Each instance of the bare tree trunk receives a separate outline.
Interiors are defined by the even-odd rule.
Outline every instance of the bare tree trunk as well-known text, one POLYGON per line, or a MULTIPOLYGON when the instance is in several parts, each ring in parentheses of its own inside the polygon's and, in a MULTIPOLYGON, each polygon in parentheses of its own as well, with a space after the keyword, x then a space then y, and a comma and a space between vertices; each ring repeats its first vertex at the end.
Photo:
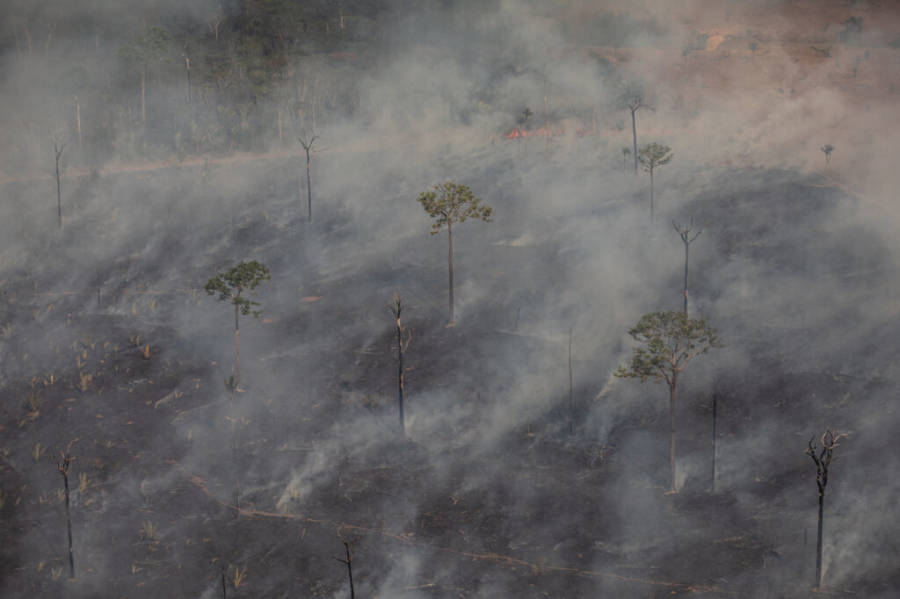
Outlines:
POLYGON ((235 388, 238 387, 240 379, 240 358, 239 335, 239 308, 236 304, 234 308, 235 312, 235 377, 233 383, 235 388))
POLYGON ((449 325, 454 325, 454 285, 453 262, 453 248, 452 225, 452 221, 448 221, 448 234, 449 246, 448 255, 449 277, 449 325))
POLYGON ((187 82, 187 100, 190 105, 192 100, 191 79, 191 72, 190 61, 189 57, 185 57, 185 61, 187 82))
POLYGON ((684 243, 685 255, 684 274, 683 297, 683 310, 685 317, 688 317, 688 276, 689 254, 689 243, 684 243))
POLYGON ((314 134, 310 139, 308 144, 304 137, 300 137, 299 141, 306 153, 306 171, 307 187, 308 209, 308 222, 312 223, 311 198, 310 164, 310 154, 311 148, 316 139, 314 134))
POLYGON ((638 157, 637 141, 636 130, 636 114, 637 109, 632 107, 631 112, 632 121, 633 137, 633 145, 634 167, 634 172, 636 176, 638 172, 638 166, 639 162, 638 157))
POLYGON ((702 229, 698 230, 692 235, 693 227, 693 219, 692 217, 689 225, 679 225, 673 221, 673 227, 682 239, 685 251, 684 270, 683 299, 683 314, 688 318, 689 300, 688 275, 689 269, 689 246, 702 234, 702 229))
POLYGON ((222 587, 223 599, 227 599, 226 582, 225 575, 225 571, 224 566, 221 572, 221 581, 222 587))
POLYGON ((146 127, 146 73, 147 69, 146 64, 142 66, 141 75, 141 112, 142 124, 146 127))
POLYGON ((54 142, 55 160, 55 171, 57 186, 58 210, 58 229, 61 230, 62 225, 61 202, 61 188, 60 165, 60 159, 65 147, 65 143, 61 144, 57 142, 54 142))
POLYGON ((62 225, 61 206, 61 187, 59 167, 59 157, 57 154, 56 165, 56 180, 57 184, 58 206, 58 229, 62 230, 61 229, 62 225))
POLYGON ((572 340, 573 328, 570 326, 568 338, 568 364, 569 386, 569 409, 570 413, 569 424, 569 430, 570 434, 574 434, 574 426, 575 410, 573 386, 572 350, 572 340))
POLYGON ((654 185, 653 168, 650 168, 649 172, 650 176, 650 181, 651 185, 650 192, 650 219, 652 224, 654 217, 654 185))
POLYGON ((345 547, 346 555, 346 559, 342 560, 338 558, 334 558, 338 561, 347 565, 348 571, 348 575, 350 587, 350 598, 355 599, 355 592, 352 574, 352 558, 349 547, 349 543, 345 540, 343 543, 345 547))
POLYGON ((306 177, 307 185, 308 207, 308 222, 312 223, 311 200, 311 192, 310 169, 310 150, 308 147, 306 150, 306 177))
POLYGON ((712 401, 712 468, 711 489, 712 493, 716 493, 717 457, 717 403, 718 395, 714 390, 712 401))
MULTIPOLYGON (((70 578, 75 578, 72 530, 70 504, 70 493, 67 474, 64 474, 64 486, 67 527, 68 555, 70 578)), ((820 518, 820 529, 821 527, 821 516, 820 518)))
POLYGON ((400 312, 401 308, 398 297, 398 302, 396 306, 396 315, 397 317, 396 326, 398 349, 398 396, 399 418, 401 433, 405 439, 406 434, 405 427, 404 404, 404 377, 403 358, 404 352, 403 333, 403 329, 400 317, 400 312))
POLYGON ((70 578, 75 578, 71 517, 70 506, 70 492, 68 480, 68 471, 71 459, 67 449, 62 455, 62 461, 57 464, 58 470, 63 477, 64 483, 64 493, 67 525, 68 557, 70 578))
POLYGON ((80 104, 77 96, 75 96, 76 122, 76 128, 78 139, 79 149, 83 148, 82 147, 82 132, 80 114, 80 104))
POLYGON ((670 461, 670 493, 677 493, 676 482, 676 418, 675 411, 677 374, 673 379, 670 385, 670 441, 669 445, 670 461))
POLYGON ((816 561, 816 588, 821 588, 822 578, 822 556, 823 534, 823 518, 824 496, 824 490, 818 494, 818 521, 817 538, 816 561))

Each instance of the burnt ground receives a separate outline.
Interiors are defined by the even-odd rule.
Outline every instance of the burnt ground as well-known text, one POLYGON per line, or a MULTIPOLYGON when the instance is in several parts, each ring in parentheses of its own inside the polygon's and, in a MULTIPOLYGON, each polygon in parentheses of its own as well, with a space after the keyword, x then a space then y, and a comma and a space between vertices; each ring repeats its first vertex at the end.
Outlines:
MULTIPOLYGON (((566 326, 580 311, 606 318, 610 310, 586 294, 556 304, 587 250, 571 250, 572 238, 593 219, 614 220, 644 189, 620 190, 569 218, 559 206, 536 214, 514 209, 518 191, 487 184, 498 222, 459 241, 457 259, 463 304, 456 327, 445 327, 446 277, 439 240, 406 235, 372 258, 369 250, 398 232, 395 207, 413 203, 403 189, 387 191, 387 205, 373 210, 331 196, 312 227, 299 218, 289 165, 274 165, 261 192, 211 190, 191 172, 83 179, 63 233, 25 237, 46 215, 27 200, 36 191, 21 183, 6 189, 24 205, 22 223, 3 225, 29 258, 6 265, 3 278, 2 550, 4 597, 217 597, 247 597, 327 597, 348 595, 342 541, 350 542, 358 597, 788 597, 811 595, 815 538, 815 483, 804 449, 810 435, 827 427, 864 432, 847 443, 829 486, 829 530, 848 535, 884 438, 860 415, 879 413, 884 427, 894 424, 893 327, 864 318, 865 297, 829 297, 832 281, 879 293, 893 272, 875 235, 815 234, 857 201, 819 179, 770 170, 731 173, 715 193, 702 192, 681 209, 703 217, 705 249, 696 252, 695 307, 718 326, 734 358, 704 365, 681 392, 678 440, 686 477, 678 495, 665 495, 668 416, 661 387, 622 382, 601 393, 623 350, 621 337, 583 339, 576 345, 574 402, 569 402, 564 345, 566 326), (231 360, 230 312, 200 289, 213 271, 248 255, 266 263, 274 277, 259 290, 265 320, 242 320, 243 390, 231 401, 223 385, 231 360), (409 438, 398 435, 393 330, 386 304, 394 290, 403 293, 414 337, 407 356, 409 438), (55 459, 67 445, 75 457, 70 473, 76 577, 68 578, 62 486, 55 459), (773 303, 760 282, 798 286, 828 308, 815 314, 792 299, 773 303), (719 394, 719 480, 710 493, 710 397, 719 394), (525 245, 507 244, 533 216, 552 225, 525 245), (129 197, 116 213, 91 203, 95 196, 112 197, 125 187, 129 197), (728 299, 745 277, 754 291, 741 309, 728 299), (188 209, 178 205, 184 195, 202 198, 188 209), (842 328, 866 333, 838 342, 842 328), (164 183, 174 188, 162 198, 153 192, 164 183)), ((897 543, 887 532, 867 529, 868 538, 854 545, 884 556, 854 573, 833 565, 834 582, 815 595, 889 597, 900 585, 896 568, 897 543)), ((677 267, 649 290, 678 308, 680 273, 677 267)), ((514 162, 473 176, 509 184, 514 162)))

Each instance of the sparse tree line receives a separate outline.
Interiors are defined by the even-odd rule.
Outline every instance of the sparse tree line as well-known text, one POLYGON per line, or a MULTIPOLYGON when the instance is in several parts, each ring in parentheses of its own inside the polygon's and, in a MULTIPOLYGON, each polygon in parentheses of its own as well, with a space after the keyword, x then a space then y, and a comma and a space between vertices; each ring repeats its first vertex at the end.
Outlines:
MULTIPOLYGON (((672 222, 685 250, 684 268, 683 307, 681 311, 658 311, 645 314, 627 331, 636 343, 630 362, 614 371, 616 377, 666 383, 669 393, 669 493, 678 493, 676 446, 676 409, 678 385, 690 363, 696 358, 722 346, 716 329, 704 320, 690 317, 688 280, 689 248, 702 232, 692 226, 672 222)), ((468 186, 448 181, 421 193, 416 200, 432 220, 432 235, 447 229, 448 299, 448 326, 455 325, 453 228, 469 219, 492 222, 493 212, 468 186)), ((267 267, 255 260, 241 262, 210 278, 204 286, 205 292, 234 308, 234 360, 231 374, 224 382, 233 407, 236 393, 241 390, 240 345, 240 316, 260 317, 259 303, 251 299, 258 287, 272 276, 267 267)), ((672 161, 674 155, 668 146, 655 142, 638 147, 636 114, 644 105, 639 97, 629 104, 632 120, 633 148, 622 148, 623 168, 633 155, 635 174, 641 165, 649 175, 649 220, 655 219, 654 172, 672 161)), ((805 452, 815 463, 818 495, 818 526, 815 586, 822 585, 822 558, 824 497, 834 450, 846 435, 828 430, 821 436, 818 447, 811 439, 805 452)), ((148 67, 164 50, 171 41, 163 30, 149 29, 122 57, 136 64, 141 76, 141 122, 147 119, 146 92, 148 67)), ((401 295, 395 295, 389 306, 395 321, 399 428, 402 436, 406 437, 404 357, 411 343, 411 332, 402 319, 404 305, 401 295)), ((70 577, 75 575, 69 495, 69 468, 74 458, 69 444, 56 467, 63 478, 66 512, 70 577)), ((310 170, 310 153, 317 136, 303 136, 298 139, 306 154, 307 220, 312 221, 310 170)), ((58 139, 54 145, 56 169, 58 226, 63 224, 59 166, 66 144, 58 139)), ((350 544, 344 541, 346 559, 337 560, 347 566, 351 597, 354 596, 350 544)), ((185 57, 187 80, 187 100, 191 102, 190 58, 185 57)), ((572 402, 571 331, 569 341, 569 398, 572 402)), ((834 147, 829 144, 821 148, 828 164, 834 147)), ((234 507, 240 509, 239 480, 235 486, 234 507)), ((222 584, 223 596, 227 596, 223 572, 222 584)))
MULTIPOLYGON (((685 225, 672 223, 684 247, 683 309, 679 311, 661 311, 644 314, 628 332, 637 344, 629 363, 621 366, 614 373, 616 377, 666 383, 669 394, 669 464, 668 493, 677 493, 679 485, 676 452, 676 410, 678 386, 689 364, 696 358, 722 346, 716 330, 705 319, 689 317, 689 248, 703 232, 691 222, 685 225)), ((261 317, 260 303, 253 299, 259 286, 273 277, 268 268, 256 260, 243 261, 211 277, 204 286, 205 292, 233 308, 234 329, 234 360, 231 374, 224 381, 233 411, 237 394, 241 388, 240 316, 261 317)), ((448 327, 455 324, 454 297, 453 227, 469 220, 492 221, 493 209, 487 205, 466 185, 447 181, 421 193, 416 200, 432 220, 431 235, 437 234, 446 228, 448 244, 448 327)), ((819 504, 819 518, 816 561, 816 587, 822 584, 822 557, 824 496, 834 449, 845 435, 828 430, 821 438, 819 449, 811 440, 806 452, 815 462, 819 504)), ((405 306, 400 295, 396 293, 389 305, 395 324, 395 345, 397 361, 398 417, 401 438, 406 438, 406 395, 404 357, 410 345, 412 333, 403 320, 405 306)), ((69 445, 62 453, 58 466, 65 488, 70 577, 75 575, 69 495, 69 467, 74 458, 69 445)), ((640 151, 639 160, 649 171, 671 160, 670 148, 650 143, 640 151)), ((338 559, 347 566, 352 590, 352 560, 349 544, 345 542, 346 559, 338 559)), ((571 356, 571 329, 569 335, 569 404, 573 411, 571 356)), ((236 515, 240 514, 240 479, 234 482, 234 506, 236 515)), ((236 450, 234 423, 238 420, 232 414, 232 449, 236 450)), ((300 141, 306 149, 312 145, 313 139, 300 141)), ((223 596, 228 597, 223 572, 223 596)), ((712 486, 715 491, 715 465, 712 486)))

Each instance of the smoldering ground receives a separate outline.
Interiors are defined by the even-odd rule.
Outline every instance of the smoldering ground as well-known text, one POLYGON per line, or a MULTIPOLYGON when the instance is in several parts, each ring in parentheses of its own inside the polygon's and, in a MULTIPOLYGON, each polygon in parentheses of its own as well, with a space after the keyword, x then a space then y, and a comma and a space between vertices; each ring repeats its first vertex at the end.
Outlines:
MULTIPOLYGON (((896 543, 882 531, 894 515, 895 484, 879 475, 898 466, 884 450, 895 427, 894 223, 878 172, 878 141, 855 151, 851 172, 823 173, 816 135, 834 115, 854 111, 842 94, 803 88, 763 115, 758 105, 783 94, 767 88, 756 99, 734 92, 740 81, 729 80, 695 107, 666 73, 661 51, 678 47, 693 31, 652 2, 632 13, 633 35, 617 43, 650 50, 617 67, 570 50, 571 23, 552 10, 503 3, 385 8, 360 68, 318 55, 313 76, 358 94, 358 107, 321 109, 312 166, 313 223, 305 222, 304 159, 294 141, 312 121, 288 120, 280 142, 270 121, 234 161, 224 154, 137 172, 118 162, 132 132, 111 127, 107 146, 76 152, 70 116, 21 145, 3 144, 20 173, 9 173, 3 212, 4 526, 12 541, 4 552, 5 590, 10 596, 120 594, 219 596, 223 569, 228 596, 347 595, 342 540, 352 544, 354 575, 360 596, 803 595, 811 586, 815 537, 815 481, 805 443, 828 427, 852 433, 837 451, 826 501, 825 582, 834 593, 889 597, 896 588, 896 543), (678 392, 679 495, 665 495, 667 438, 665 387, 610 378, 632 353, 627 331, 645 311, 680 308, 683 249, 671 223, 691 220, 704 232, 691 249, 691 310, 716 326, 727 346, 692 363, 678 392), (446 325, 446 235, 429 236, 430 221, 415 201, 418 193, 447 178, 466 183, 494 209, 494 223, 466 222, 454 230, 458 324, 446 325), (224 385, 233 361, 232 310, 201 290, 209 276, 245 258, 262 261, 274 275, 258 289, 263 318, 241 317, 242 391, 231 401, 224 385), (621 91, 638 79, 652 106, 637 112, 640 140, 669 142, 677 158, 655 174, 657 214, 649 223, 646 174, 635 177, 622 166, 620 147, 631 143, 621 91), (66 552, 55 454, 75 438, 73 476, 86 475, 72 495, 77 579, 59 573, 66 552), (394 324, 386 304, 395 291, 405 300, 404 321, 413 333, 406 360, 407 440, 397 430, 394 324), (62 231, 55 231, 55 179, 21 174, 46 172, 51 128, 68 135, 62 231), (710 399, 719 392, 718 494, 710 494, 710 399), (568 130, 567 134, 506 140, 513 126, 568 130), (574 386, 570 401, 567 361, 571 328, 574 386), (517 123, 525 106, 533 111, 533 125, 517 123), (572 123, 594 132, 575 136, 572 123)), ((68 110, 68 95, 46 55, 26 49, 7 39, 4 122, 15 122, 22 112, 68 110)), ((158 74, 148 101, 151 115, 178 114, 184 89, 158 74)), ((156 5, 144 13, 150 24, 184 19, 209 28, 209 16, 156 5)), ((175 135, 168 119, 145 136, 155 160, 166 160, 175 135)), ((134 79, 119 91, 136 113, 134 79)), ((98 44, 108 57, 128 38, 98 44)), ((275 115, 275 100, 264 100, 258 114, 275 115)), ((88 56, 88 72, 108 68, 88 56)), ((832 67, 816 63, 807 78, 832 67)), ((92 46, 76 35, 70 48, 92 46)))

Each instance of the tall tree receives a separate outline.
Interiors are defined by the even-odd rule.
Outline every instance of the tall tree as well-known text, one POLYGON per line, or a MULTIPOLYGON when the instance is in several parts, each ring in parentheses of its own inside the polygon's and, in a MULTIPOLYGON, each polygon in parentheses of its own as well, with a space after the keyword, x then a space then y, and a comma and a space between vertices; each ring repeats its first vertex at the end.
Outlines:
POLYGON ((714 348, 721 346, 716 331, 702 319, 690 319, 681 311, 664 311, 645 314, 634 327, 627 332, 644 347, 634 348, 631 364, 627 366, 620 366, 614 375, 623 378, 638 378, 642 382, 651 379, 655 382, 665 382, 669 388, 670 410, 670 476, 669 493, 676 493, 676 394, 679 377, 692 360, 714 348))
POLYGON ((57 139, 54 139, 55 171, 57 186, 58 210, 58 227, 61 231, 62 224, 61 203, 61 187, 60 164, 60 160, 66 145, 65 143, 57 139))
POLYGON ((628 105, 631 115, 633 135, 634 172, 636 176, 638 172, 638 152, 636 128, 636 112, 641 108, 645 106, 640 96, 636 96, 629 101, 628 105))
POLYGON ((834 146, 830 144, 826 144, 821 147, 821 151, 825 154, 826 168, 830 162, 831 155, 834 150, 834 146))
POLYGON ((71 461, 75 459, 70 452, 73 441, 67 445, 65 450, 60 452, 60 459, 57 463, 58 470, 63 478, 64 484, 64 494, 67 528, 68 554, 68 559, 70 578, 75 578, 71 516, 70 505, 70 490, 68 477, 68 473, 71 461))
POLYGON ((352 566, 352 555, 350 549, 350 543, 346 541, 342 541, 345 548, 346 559, 334 558, 338 561, 346 565, 348 570, 348 575, 350 591, 350 599, 355 599, 355 590, 353 581, 352 566))
POLYGON ((306 176, 308 203, 308 222, 312 222, 311 201, 310 163, 310 155, 311 149, 318 136, 313 135, 307 143, 305 136, 299 137, 299 142, 304 149, 306 154, 306 176))
POLYGON ((810 439, 805 453, 811 457, 816 467, 816 481, 818 493, 818 515, 815 588, 820 588, 822 581, 822 559, 824 500, 825 489, 828 482, 829 468, 832 460, 834 448, 838 446, 840 439, 847 437, 847 434, 836 433, 829 429, 822 434, 820 439, 821 449, 817 448, 814 442, 814 437, 810 439))
POLYGON ((234 308, 235 359, 232 377, 229 382, 230 389, 235 390, 239 387, 240 379, 239 315, 252 315, 257 318, 261 315, 261 311, 252 309, 260 303, 253 301, 243 295, 245 291, 252 294, 262 282, 271 278, 270 271, 262 264, 257 261, 243 261, 223 273, 218 274, 207 281, 204 288, 209 295, 217 294, 220 301, 230 302, 234 308))
POLYGON ((693 232, 693 217, 688 225, 679 225, 673 221, 673 227, 682 239, 685 251, 684 270, 683 299, 684 299, 683 309, 685 316, 688 316, 688 299, 689 295, 688 288, 688 278, 689 250, 690 244, 698 238, 702 232, 702 229, 693 232))
POLYGON ((140 74, 141 98, 141 123, 146 126, 146 94, 148 70, 151 64, 164 59, 169 51, 172 38, 168 31, 159 27, 148 27, 139 33, 134 35, 126 44, 119 49, 119 56, 139 70, 140 74))
POLYGON ((411 331, 403 324, 401 319, 402 309, 402 300, 398 294, 394 294, 389 307, 396 320, 396 338, 398 353, 398 402, 400 427, 402 436, 406 437, 404 409, 404 400, 405 380, 404 373, 403 358, 411 340, 411 331))
POLYGON ((470 218, 491 222, 493 211, 491 207, 481 204, 481 199, 476 197, 467 185, 457 184, 449 181, 435 186, 432 190, 420 193, 418 200, 425 210, 435 220, 432 224, 432 235, 439 233, 442 227, 446 225, 448 233, 449 311, 449 320, 448 325, 454 325, 454 281, 453 258, 453 224, 463 222, 470 218))
POLYGON ((670 162, 674 156, 669 147, 661 144, 651 143, 642 148, 637 158, 643 166, 645 171, 649 173, 650 177, 650 220, 653 221, 654 209, 654 171, 657 167, 662 166, 670 162))

